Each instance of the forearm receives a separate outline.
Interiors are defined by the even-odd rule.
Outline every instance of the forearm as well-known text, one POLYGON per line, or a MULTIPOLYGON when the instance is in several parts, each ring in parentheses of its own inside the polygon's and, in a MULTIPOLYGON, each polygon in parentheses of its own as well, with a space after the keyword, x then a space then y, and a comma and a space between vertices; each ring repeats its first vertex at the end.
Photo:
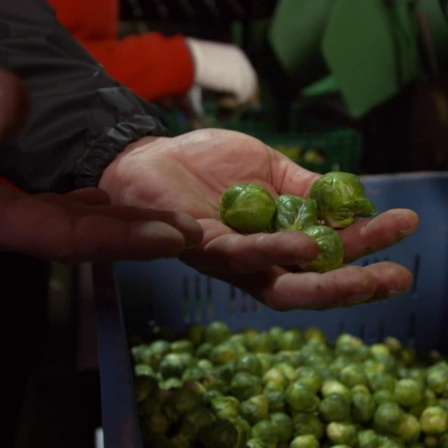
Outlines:
POLYGON ((2 0, 0 4, 0 26, 9 31, 0 37, 0 65, 18 74, 29 89, 31 106, 26 126, 17 138, 2 143, 0 154, 0 174, 27 192, 51 191, 63 192, 81 187, 97 185, 103 171, 114 157, 130 143, 145 135, 163 135, 165 130, 158 118, 156 110, 106 74, 102 68, 57 22, 52 11, 43 0, 2 0))

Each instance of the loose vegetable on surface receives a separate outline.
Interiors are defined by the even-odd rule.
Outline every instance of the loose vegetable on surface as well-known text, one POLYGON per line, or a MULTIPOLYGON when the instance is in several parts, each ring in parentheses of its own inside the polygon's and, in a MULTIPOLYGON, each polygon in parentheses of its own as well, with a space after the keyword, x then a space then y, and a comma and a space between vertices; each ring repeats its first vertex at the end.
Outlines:
POLYGON ((342 229, 352 224, 357 217, 369 217, 374 215, 378 212, 372 202, 366 198, 364 188, 359 178, 354 174, 342 172, 330 172, 317 179, 312 186, 309 199, 290 194, 280 195, 274 199, 267 189, 259 185, 253 184, 245 184, 235 185, 227 189, 221 196, 219 213, 221 221, 241 234, 247 234, 260 232, 303 231, 315 239, 319 247, 319 254, 316 259, 309 263, 304 263, 298 267, 304 271, 325 272, 339 268, 343 265, 344 253, 344 247, 342 239, 335 229, 342 229))
POLYGON ((233 333, 224 322, 216 321, 192 333, 189 328, 173 340, 159 340, 132 346, 131 353, 134 366, 135 397, 140 420, 144 447, 193 448, 250 448, 351 447, 355 448, 416 447, 446 447, 448 442, 448 360, 434 351, 429 356, 418 356, 411 347, 405 347, 396 339, 388 337, 381 342, 369 345, 354 335, 343 333, 330 342, 321 330, 313 327, 305 330, 274 327, 265 331, 246 329, 233 333), (211 355, 217 347, 223 346, 234 355, 214 360, 211 355), (210 345, 210 350, 203 350, 206 344, 210 345))

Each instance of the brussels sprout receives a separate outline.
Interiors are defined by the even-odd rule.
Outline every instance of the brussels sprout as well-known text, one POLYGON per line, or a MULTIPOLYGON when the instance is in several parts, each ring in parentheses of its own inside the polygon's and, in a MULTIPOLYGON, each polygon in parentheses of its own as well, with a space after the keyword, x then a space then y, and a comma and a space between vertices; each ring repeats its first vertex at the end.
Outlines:
POLYGON ((439 363, 441 364, 436 364, 428 368, 426 372, 426 382, 428 387, 438 395, 442 395, 448 388, 448 368, 445 364, 439 363))
POLYGON ((321 391, 322 396, 325 397, 335 394, 343 395, 349 398, 350 396, 350 389, 342 383, 340 381, 333 379, 327 379, 329 380, 325 380, 322 386, 321 391))
POLYGON ((426 434, 433 435, 440 435, 448 431, 448 415, 444 409, 439 406, 432 406, 425 409, 422 413, 420 417, 420 423, 421 431, 426 434))
POLYGON ((246 400, 241 403, 241 415, 246 419, 252 424, 254 424, 260 420, 264 420, 269 418, 269 403, 265 395, 261 394, 259 395, 253 396, 246 400))
POLYGON ((231 331, 229 327, 225 322, 219 321, 213 321, 206 326, 204 333, 204 338, 205 342, 207 342, 211 344, 216 345, 228 339, 231 335, 231 331))
POLYGON ((320 415, 324 420, 328 422, 337 421, 343 421, 347 419, 350 415, 350 409, 351 403, 349 397, 344 395, 336 394, 331 394, 331 395, 324 397, 320 402, 318 410, 320 415))
POLYGON ((240 413, 241 408, 240 403, 236 397, 230 396, 218 396, 211 399, 210 403, 213 411, 216 416, 221 419, 229 419, 236 418, 240 413))
POLYGON ((303 270, 321 272, 325 272, 339 268, 342 266, 344 257, 344 244, 342 239, 336 231, 330 227, 321 225, 307 227, 304 232, 313 238, 314 238, 319 248, 319 254, 312 261, 299 263, 299 267, 303 270))
POLYGON ((158 412, 152 414, 146 418, 143 419, 143 424, 147 430, 161 434, 166 434, 168 430, 170 425, 166 416, 162 412, 158 412))
POLYGON ((298 329, 288 329, 278 336, 278 338, 276 341, 278 351, 291 350, 295 351, 300 349, 304 343, 304 338, 302 332, 298 329))
POLYGON ((410 407, 416 405, 423 400, 423 386, 417 381, 413 379, 408 378, 404 378, 399 380, 396 384, 394 394, 398 403, 402 406, 406 407, 410 407))
POLYGON ((303 384, 299 381, 295 381, 286 388, 285 393, 285 400, 292 409, 297 412, 313 412, 317 410, 319 405, 320 400, 317 394, 309 385, 303 384))
POLYGON ((304 435, 313 435, 316 439, 320 439, 323 437, 325 430, 325 426, 323 422, 316 414, 312 413, 295 413, 293 416, 294 434, 295 436, 304 435))
POLYGON ((326 430, 326 434, 327 436, 333 444, 343 444, 347 445, 351 447, 354 446, 357 440, 357 429, 355 425, 351 423, 347 422, 332 422, 327 425, 326 430))
POLYGON ((409 414, 405 414, 404 418, 400 423, 395 433, 399 438, 407 443, 412 443, 418 441, 421 431, 419 420, 414 416, 409 414))
POLYGON ((377 434, 374 430, 370 429, 363 429, 357 432, 357 444, 358 448, 378 448, 380 440, 377 434))
POLYGON ((312 435, 299 435, 292 440, 289 446, 289 448, 319 448, 320 446, 319 441, 312 435))
POLYGON ((191 365, 193 358, 191 355, 184 353, 167 353, 160 362, 159 370, 164 379, 176 377, 174 378, 179 378, 181 377, 185 369, 191 365))
POLYGON ((276 446, 279 440, 278 434, 274 425, 270 419, 264 419, 266 420, 261 420, 255 423, 252 428, 252 437, 257 438, 264 441, 271 445, 276 446))
POLYGON ((281 369, 276 366, 274 366, 267 370, 264 374, 262 378, 263 383, 266 387, 269 385, 268 389, 274 390, 282 390, 286 383, 286 378, 281 369))
POLYGON ((247 372, 237 372, 231 380, 229 390, 231 394, 235 396, 238 400, 243 401, 251 397, 251 396, 258 395, 262 393, 262 385, 261 378, 255 375, 251 374, 247 372))
POLYGON ((302 383, 302 384, 306 384, 312 389, 316 392, 320 391, 323 383, 323 379, 319 371, 315 368, 311 366, 302 366, 297 369, 296 374, 296 379, 302 383))
POLYGON ((365 197, 365 190, 358 176, 352 173, 340 172, 330 172, 323 175, 313 183, 310 193, 310 199, 317 200, 318 218, 323 220, 329 226, 335 228, 344 228, 352 224, 356 217, 369 217, 375 215, 377 211, 373 203, 365 197))
POLYGON ((235 360, 238 356, 237 349, 234 344, 227 341, 218 344, 213 347, 210 354, 210 359, 214 365, 222 365, 227 364, 235 360))
POLYGON ((236 359, 234 363, 234 372, 246 372, 251 374, 259 376, 262 374, 262 363, 259 357, 254 353, 250 352, 243 354, 236 359))
POLYGON ((248 440, 244 446, 244 448, 275 448, 267 442, 262 440, 258 438, 250 438, 252 439, 248 440))
POLYGON ((270 388, 270 384, 268 383, 263 390, 263 394, 267 398, 270 412, 282 412, 285 408, 285 404, 284 393, 283 389, 279 389, 275 386, 271 386, 274 388, 270 388))
POLYGON ((374 398, 370 392, 366 393, 354 393, 352 390, 351 407, 351 415, 354 422, 360 423, 364 423, 368 422, 372 420, 375 413, 377 407, 377 403, 375 402, 374 398))
POLYGON ((254 353, 272 353, 274 349, 274 341, 271 335, 267 332, 259 333, 248 339, 247 344, 249 350, 254 353))
POLYGON ((276 209, 275 201, 267 189, 259 185, 251 184, 239 184, 229 188, 221 195, 219 212, 222 222, 240 233, 247 234, 269 231, 276 209))
POLYGON ((374 416, 374 422, 375 428, 382 432, 390 434, 395 434, 399 426, 403 420, 405 414, 401 407, 396 403, 387 402, 379 405, 376 410, 374 416))
POLYGON ((149 366, 145 364, 136 364, 134 367, 134 372, 135 376, 148 376, 156 378, 157 376, 153 369, 149 366))
POLYGON ((339 377, 342 383, 349 387, 353 387, 357 385, 368 385, 368 380, 360 364, 348 364, 341 368, 339 373, 339 377))
POLYGON ((190 340, 186 339, 180 339, 172 342, 171 341, 170 349, 171 347, 171 352, 176 353, 187 353, 192 355, 194 351, 194 346, 192 342, 190 340))
POLYGON ((292 418, 288 414, 284 412, 271 412, 270 416, 270 420, 273 425, 274 429, 277 434, 279 442, 286 442, 290 440, 293 436, 294 432, 294 426, 292 418))
POLYGON ((157 381, 154 377, 145 375, 143 376, 138 376, 134 378, 134 392, 136 399, 137 403, 141 402, 151 395, 155 395, 158 389, 158 385, 157 381))
POLYGON ((300 231, 312 225, 318 225, 319 223, 317 217, 317 204, 315 200, 311 199, 306 199, 298 196, 285 194, 279 196, 275 199, 276 207, 276 212, 273 221, 273 229, 276 231, 300 231))

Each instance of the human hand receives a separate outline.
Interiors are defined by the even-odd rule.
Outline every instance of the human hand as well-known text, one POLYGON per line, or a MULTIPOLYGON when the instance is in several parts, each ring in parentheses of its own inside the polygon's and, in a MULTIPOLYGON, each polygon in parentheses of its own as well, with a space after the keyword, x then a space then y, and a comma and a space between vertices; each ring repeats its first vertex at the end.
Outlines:
POLYGON ((231 94, 239 105, 243 105, 252 101, 255 101, 258 88, 257 76, 254 68, 245 53, 237 46, 233 44, 228 44, 192 38, 187 38, 186 42, 191 52, 193 58, 195 71, 194 84, 202 88, 209 89, 217 92, 231 94))
POLYGON ((29 195, 15 191, 5 186, 0 187, 0 250, 16 252, 65 263, 88 261, 141 260, 176 257, 187 247, 201 242, 202 233, 201 229, 194 219, 183 213, 162 211, 122 206, 111 206, 108 194, 96 188, 88 188, 74 191, 64 195, 49 193, 29 195))
MULTIPOLYGON (((228 282, 244 290, 268 306, 278 310, 301 308, 327 308, 358 303, 399 294, 409 289, 412 283, 412 274, 403 266, 390 262, 378 262, 365 267, 349 266, 325 273, 299 272, 290 266, 297 266, 300 261, 311 261, 318 253, 318 248, 313 239, 301 232, 281 232, 269 234, 240 235, 224 225, 219 219, 219 200, 225 189, 237 183, 255 183, 266 187, 274 197, 281 194, 292 194, 307 197, 312 184, 320 175, 303 168, 255 138, 233 131, 203 129, 172 138, 148 137, 131 145, 108 166, 100 182, 100 187, 109 192, 114 203, 153 207, 159 209, 183 211, 196 218, 204 230, 204 237, 200 245, 181 254, 181 259, 201 272, 228 282)), ((396 243, 413 232, 417 228, 419 220, 417 213, 407 209, 393 209, 371 219, 361 219, 340 232, 345 244, 345 261, 350 262, 364 255, 369 251, 377 251, 396 243)))

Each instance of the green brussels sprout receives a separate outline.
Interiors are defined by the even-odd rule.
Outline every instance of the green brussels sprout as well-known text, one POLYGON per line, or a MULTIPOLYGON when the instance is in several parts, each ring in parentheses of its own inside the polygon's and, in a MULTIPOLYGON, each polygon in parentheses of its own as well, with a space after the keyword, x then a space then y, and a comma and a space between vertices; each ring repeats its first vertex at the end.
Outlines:
POLYGON ((275 448, 267 442, 258 438, 250 438, 252 439, 248 440, 244 446, 244 448, 275 448))
POLYGON ((241 415, 252 424, 252 425, 261 420, 269 419, 269 403, 264 393, 259 395, 253 396, 246 400, 241 403, 241 415))
POLYGON ((374 424, 376 429, 382 432, 389 434, 395 434, 399 426, 403 420, 405 413, 401 407, 396 403, 391 402, 387 402, 379 405, 376 410, 374 416, 374 424))
POLYGON ((237 349, 234 344, 227 341, 218 344, 213 347, 210 354, 210 359, 214 365, 222 365, 227 364, 235 360, 238 356, 237 349))
POLYGON ((401 406, 406 407, 410 407, 416 405, 422 401, 423 397, 423 385, 417 381, 413 379, 409 378, 404 378, 397 381, 394 392, 397 401, 401 406))
POLYGON ((367 377, 361 365, 357 364, 348 364, 341 368, 339 373, 339 377, 342 383, 349 387, 353 387, 357 385, 367 385, 368 381, 367 377))
POLYGON ((318 225, 319 223, 317 217, 317 204, 315 200, 311 199, 306 199, 298 196, 285 194, 279 196, 275 199, 276 207, 276 212, 273 221, 273 231, 300 231, 312 225, 318 225))
POLYGON ((194 346, 192 342, 190 340, 186 339, 180 339, 178 340, 172 341, 170 346, 171 348, 171 352, 176 353, 187 353, 193 355, 194 350, 194 346))
POLYGON ((303 384, 307 384, 312 389, 316 392, 320 391, 323 384, 323 379, 321 374, 318 369, 311 366, 300 366, 296 371, 296 380, 300 381, 303 384))
POLYGON ((246 442, 252 438, 252 427, 250 423, 245 419, 240 416, 230 420, 234 425, 237 431, 237 442, 234 448, 242 448, 246 447, 246 442))
POLYGON ((335 379, 329 379, 324 381, 321 389, 321 393, 323 397, 326 397, 335 394, 343 395, 347 397, 348 398, 350 398, 350 389, 342 383, 339 381, 335 379))
POLYGON ((241 406, 239 401, 236 397, 230 396, 218 396, 211 399, 210 403, 213 411, 216 416, 221 419, 229 419, 236 418, 240 414, 241 406))
POLYGON ((324 221, 326 225, 335 228, 344 228, 352 224, 356 217, 367 217, 374 216, 377 212, 376 208, 372 202, 365 197, 365 190, 358 176, 352 173, 340 172, 330 172, 323 175, 313 183, 310 193, 310 199, 316 200, 318 218, 324 221))
POLYGON ((307 271, 326 272, 342 267, 344 256, 344 244, 340 235, 331 227, 320 225, 308 227, 303 231, 315 240, 319 248, 319 254, 311 262, 300 262, 299 267, 303 270, 307 271))
POLYGON ((248 339, 247 344, 249 351, 256 353, 272 353, 274 350, 274 341, 271 335, 267 332, 259 333, 248 339))
POLYGON ((273 425, 274 429, 277 434, 279 442, 287 442, 293 437, 294 433, 294 426, 292 418, 287 413, 283 412, 271 412, 270 416, 270 420, 273 425))
POLYGON ((373 372, 366 375, 368 376, 369 384, 370 388, 374 391, 381 390, 394 391, 396 385, 397 379, 391 374, 387 372, 373 372))
POLYGON ((378 434, 372 429, 363 429, 357 432, 357 447, 360 448, 378 448, 379 446, 380 440, 378 434))
POLYGON ((351 415, 354 422, 360 423, 364 423, 368 422, 372 420, 375 413, 377 407, 377 403, 375 402, 374 398, 370 392, 354 393, 352 390, 351 405, 351 415))
POLYGON ((395 433, 400 439, 407 443, 413 443, 418 441, 420 437, 421 430, 419 420, 414 416, 410 414, 405 414, 403 419, 400 423, 395 433))
POLYGON ((266 232, 270 230, 271 222, 276 211, 276 205, 275 201, 267 189, 259 185, 251 184, 239 184, 229 188, 221 195, 219 212, 222 222, 240 233, 247 234, 262 232, 266 232))
POLYGON ((277 348, 278 351, 292 350, 293 351, 299 350, 304 344, 304 338, 302 332, 297 328, 295 329, 290 329, 286 330, 280 334, 276 340, 277 348))
POLYGON ((373 393, 373 398, 376 404, 378 405, 389 402, 396 402, 396 400, 395 396, 393 392, 385 389, 381 389, 376 391, 373 393))
POLYGON ((252 396, 261 394, 263 389, 262 386, 262 382, 260 377, 246 372, 237 372, 231 380, 229 392, 241 401, 244 401, 252 396))
POLYGON ((330 441, 334 444, 342 444, 347 445, 351 447, 355 446, 357 439, 357 427, 353 423, 347 422, 332 422, 327 425, 326 430, 326 434, 330 441))
POLYGON ((161 434, 166 434, 170 426, 169 422, 166 416, 162 412, 158 412, 150 415, 146 418, 143 419, 143 424, 146 428, 144 429, 161 434))
POLYGON ((325 426, 322 420, 318 416, 317 414, 311 413, 295 413, 293 416, 294 434, 295 436, 304 435, 312 435, 318 440, 322 438, 324 434, 325 430, 325 426))
POLYGON ((295 381, 288 386, 285 391, 285 400, 290 407, 296 412, 313 412, 318 409, 320 400, 318 396, 314 390, 309 386, 307 384, 303 384, 299 381, 295 381))
POLYGON ((319 442, 314 435, 299 435, 294 438, 289 445, 289 448, 319 448, 320 446, 319 442))
POLYGON ((204 342, 205 328, 205 326, 201 324, 188 324, 185 329, 185 338, 193 343, 193 345, 197 347, 198 346, 204 342))
POLYGON ((159 370, 163 378, 167 379, 170 378, 180 378, 187 367, 191 366, 193 359, 191 355, 184 353, 167 353, 162 359, 159 366, 159 370))
POLYGON ((286 378, 281 369, 276 366, 273 366, 266 371, 263 375, 262 380, 264 385, 269 386, 268 388, 272 390, 276 389, 277 390, 282 390, 286 383, 286 378))
POLYGON ((148 376, 156 378, 157 376, 153 369, 149 365, 143 364, 136 364, 134 367, 134 372, 135 376, 148 376))
POLYGON ((254 353, 250 352, 243 354, 236 359, 234 365, 234 372, 246 372, 254 375, 261 376, 263 368, 262 362, 258 356, 254 353))
POLYGON ((263 390, 263 394, 267 398, 270 412, 282 412, 285 408, 285 404, 284 393, 283 389, 278 389, 275 385, 271 387, 269 383, 268 383, 263 390))
POLYGON ((331 394, 321 399, 320 403, 318 408, 319 414, 325 421, 330 422, 345 421, 350 415, 350 409, 351 403, 349 397, 345 395, 335 394, 331 394))
POLYGON ((206 326, 204 333, 204 338, 205 342, 207 342, 211 344, 216 345, 228 339, 231 335, 231 331, 229 327, 225 322, 219 321, 213 321, 206 326))
POLYGON ((270 445, 277 446, 279 439, 277 431, 274 425, 270 419, 265 419, 257 422, 252 426, 252 437, 257 438, 266 442, 270 445))
POLYGON ((441 364, 436 364, 428 368, 426 372, 426 383, 429 389, 433 391, 438 395, 442 395, 448 388, 448 368, 446 364, 439 363, 441 364))
POLYGON ((423 411, 420 416, 420 423, 421 431, 426 434, 431 435, 441 435, 448 431, 448 414, 444 409, 439 406, 430 406, 423 411))

